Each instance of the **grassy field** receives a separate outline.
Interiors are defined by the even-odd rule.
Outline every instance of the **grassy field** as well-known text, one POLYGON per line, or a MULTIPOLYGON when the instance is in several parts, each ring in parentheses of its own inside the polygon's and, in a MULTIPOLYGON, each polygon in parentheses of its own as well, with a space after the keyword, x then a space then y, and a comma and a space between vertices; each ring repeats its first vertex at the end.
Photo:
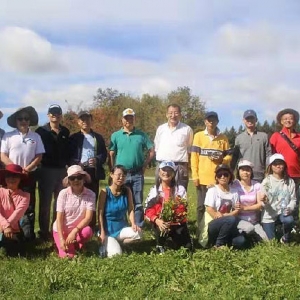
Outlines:
MULTIPOLYGON (((154 254, 155 244, 151 231, 146 227, 143 241, 123 250, 125 255, 109 259, 100 259, 97 253, 98 246, 95 238, 89 242, 85 251, 72 261, 57 258, 53 245, 49 243, 38 242, 28 250, 25 258, 1 258, 0 267, 1 280, 0 287, 0 299, 300 299, 300 248, 298 244, 288 245, 283 245, 273 242, 257 246, 252 249, 243 251, 236 251, 226 248, 222 250, 205 250, 197 249, 192 257, 182 249, 178 251, 168 251, 162 256, 154 254)), ((190 210, 189 214, 191 233, 195 235, 195 192, 191 183, 189 191, 190 210)), ((145 185, 145 193, 147 193, 152 183, 148 180, 145 185)))

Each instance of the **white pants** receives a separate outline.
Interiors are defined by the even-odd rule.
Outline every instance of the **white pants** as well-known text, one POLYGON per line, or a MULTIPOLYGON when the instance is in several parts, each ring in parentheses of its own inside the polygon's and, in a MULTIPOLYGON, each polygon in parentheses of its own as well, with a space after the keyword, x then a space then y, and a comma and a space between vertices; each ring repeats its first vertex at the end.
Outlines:
POLYGON ((141 237, 141 232, 136 231, 136 232, 131 228, 133 227, 127 227, 123 228, 117 238, 111 237, 107 237, 106 246, 107 257, 111 257, 115 255, 122 254, 122 249, 119 243, 126 239, 132 239, 132 241, 139 240, 141 237))
POLYGON ((265 232, 262 227, 259 223, 255 224, 253 224, 250 222, 244 220, 240 220, 237 227, 240 232, 245 232, 246 234, 250 234, 253 232, 254 232, 259 235, 262 239, 263 240, 268 240, 268 238, 265 232))

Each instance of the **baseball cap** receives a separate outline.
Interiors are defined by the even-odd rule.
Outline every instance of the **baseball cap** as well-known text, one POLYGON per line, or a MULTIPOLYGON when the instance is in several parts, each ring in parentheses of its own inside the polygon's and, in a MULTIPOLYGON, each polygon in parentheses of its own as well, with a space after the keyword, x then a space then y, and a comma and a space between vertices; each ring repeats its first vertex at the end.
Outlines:
POLYGON ((176 166, 174 162, 172 161, 162 161, 159 166, 159 169, 164 169, 162 168, 168 167, 174 170, 175 172, 176 170, 176 166))
POLYGON ((218 121, 219 119, 218 118, 218 114, 217 113, 213 111, 208 111, 210 112, 206 112, 205 117, 205 119, 208 119, 209 117, 213 117, 217 119, 218 121))
POLYGON ((238 164, 238 168, 246 166, 253 168, 253 164, 249 161, 244 159, 245 160, 241 160, 238 164))
POLYGON ((253 117, 257 119, 257 115, 255 111, 251 109, 249 109, 245 111, 243 115, 244 120, 245 119, 249 117, 253 117))
POLYGON ((220 165, 218 165, 215 170, 215 174, 216 173, 221 170, 226 170, 232 174, 232 172, 229 166, 230 165, 222 164, 220 165))
POLYGON ((135 112, 132 110, 134 109, 128 108, 124 110, 122 114, 123 116, 124 117, 130 115, 131 116, 135 116, 135 112))
POLYGON ((272 155, 273 156, 270 156, 269 160, 269 164, 267 165, 271 165, 275 160, 281 160, 285 162, 284 156, 282 154, 276 153, 272 155))
POLYGON ((56 104, 53 104, 49 106, 48 110, 48 114, 56 115, 60 115, 62 114, 62 110, 60 106, 56 104))
POLYGON ((78 118, 80 118, 85 115, 89 116, 93 116, 92 115, 89 111, 80 111, 78 114, 78 118))

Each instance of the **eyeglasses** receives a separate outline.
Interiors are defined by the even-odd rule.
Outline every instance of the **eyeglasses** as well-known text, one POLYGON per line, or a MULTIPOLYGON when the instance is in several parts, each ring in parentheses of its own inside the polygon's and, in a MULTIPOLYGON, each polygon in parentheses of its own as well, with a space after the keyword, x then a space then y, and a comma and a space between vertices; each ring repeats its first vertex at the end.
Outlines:
POLYGON ((216 175, 217 178, 221 178, 223 176, 227 178, 231 175, 227 172, 218 172, 216 175))
POLYGON ((121 173, 114 173, 115 174, 112 174, 118 178, 124 178, 127 176, 125 174, 121 173))
POLYGON ((83 180, 84 176, 82 175, 79 175, 75 176, 71 176, 67 178, 71 181, 74 181, 76 179, 80 181, 81 180, 83 180))
POLYGON ((21 121, 25 121, 28 122, 30 120, 29 117, 17 117, 17 120, 21 122, 21 121))

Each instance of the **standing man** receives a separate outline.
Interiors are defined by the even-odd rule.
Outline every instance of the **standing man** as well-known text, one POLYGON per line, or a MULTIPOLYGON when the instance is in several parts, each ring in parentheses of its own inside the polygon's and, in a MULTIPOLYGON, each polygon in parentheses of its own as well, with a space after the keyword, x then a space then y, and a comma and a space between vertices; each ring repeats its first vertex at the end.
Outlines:
POLYGON ((257 113, 253 110, 249 109, 244 112, 243 118, 243 122, 245 125, 245 131, 241 133, 236 137, 235 142, 235 147, 237 148, 236 155, 233 159, 237 164, 240 159, 245 159, 253 163, 253 173, 254 177, 253 179, 259 182, 262 182, 265 172, 267 163, 267 159, 271 156, 271 148, 269 142, 268 136, 265 132, 261 132, 257 131, 256 127, 257 119, 257 113))
POLYGON ((35 237, 34 229, 35 217, 35 200, 36 178, 36 170, 42 159, 42 156, 45 151, 40 135, 30 130, 29 126, 36 126, 38 123, 38 115, 35 109, 31 106, 26 106, 28 107, 21 108, 7 118, 7 124, 11 127, 16 129, 10 132, 4 134, 1 145, 1 160, 6 167, 9 164, 18 164, 23 168, 23 172, 27 174, 29 179, 27 184, 23 187, 24 191, 30 193, 30 202, 29 207, 26 212, 21 225, 24 235, 27 240, 33 240, 35 237))
POLYGON ((297 202, 296 207, 293 214, 295 220, 299 221, 299 196, 300 174, 300 133, 296 132, 296 126, 299 121, 299 113, 292 109, 288 108, 280 111, 277 115, 277 121, 282 127, 281 132, 276 132, 271 136, 270 141, 273 153, 279 153, 283 155, 287 166, 288 175, 294 180, 295 184, 297 202))
POLYGON ((221 134, 217 126, 219 122, 217 112, 211 111, 206 113, 205 118, 205 123, 206 129, 195 134, 191 151, 191 165, 193 181, 197 191, 197 225, 199 230, 200 226, 199 226, 205 211, 204 202, 208 185, 215 184, 215 169, 220 164, 225 164, 229 165, 231 158, 231 156, 225 151, 229 149, 229 143, 227 137, 223 134, 221 134))
POLYGON ((122 125, 124 126, 120 130, 115 132, 112 134, 109 148, 110 152, 110 161, 111 167, 115 165, 123 165, 127 170, 126 184, 131 188, 134 202, 135 218, 136 223, 140 228, 143 224, 144 215, 143 206, 143 197, 144 175, 147 166, 154 156, 154 149, 153 144, 145 133, 139 130, 134 127, 135 121, 135 112, 130 108, 128 108, 123 111, 122 125), (147 151, 147 155, 145 158, 145 149, 147 151))
MULTIPOLYGON (((78 113, 78 124, 80 128, 80 131, 71 135, 69 139, 69 153, 70 151, 69 165, 79 164, 91 177, 91 183, 85 183, 85 186, 93 191, 96 195, 96 201, 98 200, 99 190, 99 180, 105 180, 105 171, 102 165, 106 162, 107 156, 107 151, 104 140, 101 134, 97 133, 92 130, 93 118, 91 113, 87 111, 82 111, 78 113)), ((96 225, 96 212, 94 212, 92 220, 90 226, 94 229, 96 225)))
POLYGON ((190 126, 180 122, 181 118, 181 107, 176 104, 168 104, 166 115, 168 122, 159 126, 156 132, 155 138, 154 140, 157 164, 156 173, 156 178, 158 173, 159 165, 162 161, 173 161, 177 167, 177 178, 178 184, 183 185, 187 191, 188 182, 189 180, 188 157, 188 151, 192 144, 193 140, 193 131, 190 126))
POLYGON ((48 108, 48 115, 49 123, 41 127, 37 128, 36 132, 40 135, 45 148, 45 152, 41 162, 41 166, 38 170, 38 180, 39 202, 39 229, 40 227, 39 235, 40 239, 49 240, 52 236, 49 229, 50 223, 50 216, 52 196, 54 196, 52 223, 55 220, 56 202, 58 195, 62 188, 62 181, 66 174, 66 167, 68 164, 68 139, 70 133, 68 129, 60 124, 62 117, 62 110, 60 106, 55 103, 48 108))

